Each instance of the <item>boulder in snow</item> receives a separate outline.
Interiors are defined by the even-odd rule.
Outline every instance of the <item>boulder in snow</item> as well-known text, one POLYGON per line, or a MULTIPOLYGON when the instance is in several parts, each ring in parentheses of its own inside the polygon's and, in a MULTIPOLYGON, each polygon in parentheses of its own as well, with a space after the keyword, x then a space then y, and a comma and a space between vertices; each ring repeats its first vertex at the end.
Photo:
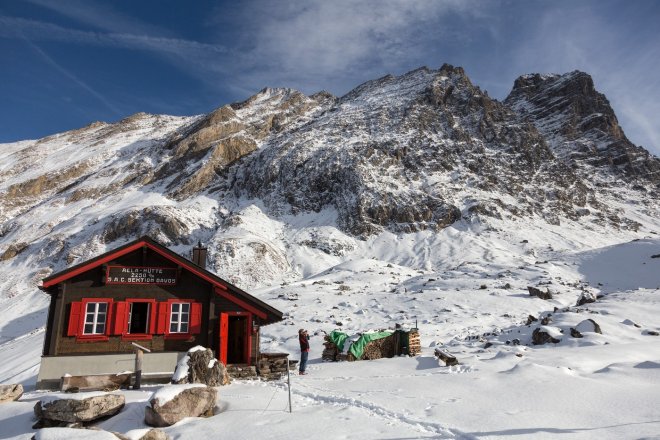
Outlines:
POLYGON ((535 296, 541 299, 548 300, 553 298, 553 296, 549 289, 548 289, 544 292, 541 290, 537 288, 530 286, 527 287, 530 296, 535 296))
POLYGON ((0 403, 15 401, 19 399, 23 394, 23 388, 21 384, 11 384, 7 385, 0 385, 0 403))
POLYGON ((541 345, 545 344, 549 342, 554 343, 559 343, 563 336, 557 327, 552 327, 546 326, 542 326, 536 329, 535 329, 532 335, 532 343, 535 345, 541 345))
POLYGON ((179 361, 172 379, 172 383, 178 384, 193 383, 199 383, 211 386, 215 386, 226 385, 230 383, 230 378, 228 373, 224 364, 215 359, 211 350, 200 346, 197 346, 190 349, 185 357, 179 361))
POLYGON ((115 415, 125 406, 125 398, 123 394, 107 393, 82 393, 70 398, 57 398, 50 400, 39 400, 33 409, 38 420, 36 426, 58 426, 58 424, 91 422, 98 419, 115 415))
POLYGON ((587 292, 583 292, 578 299, 576 306, 581 306, 585 304, 592 303, 596 302, 596 297, 593 293, 587 292))
POLYGON ((600 327, 594 320, 590 319, 586 319, 578 324, 574 329, 581 333, 588 332, 593 332, 597 333, 602 334, 601 328, 600 327))
POLYGON ((149 401, 150 405, 145 408, 145 423, 150 426, 159 427, 170 426, 187 417, 205 417, 212 416, 216 401, 217 395, 217 389, 199 384, 191 384, 189 385, 172 385, 166 386, 154 393, 149 401))

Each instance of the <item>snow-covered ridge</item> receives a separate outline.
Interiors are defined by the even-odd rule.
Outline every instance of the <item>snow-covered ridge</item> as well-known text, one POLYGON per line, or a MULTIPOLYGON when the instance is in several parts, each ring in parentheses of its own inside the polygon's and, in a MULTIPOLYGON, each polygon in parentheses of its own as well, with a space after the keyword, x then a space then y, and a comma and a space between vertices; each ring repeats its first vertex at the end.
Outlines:
MULTIPOLYGON (((446 65, 436 70, 423 67, 398 77, 389 76, 366 83, 338 99, 324 92, 309 97, 292 89, 265 89, 245 101, 221 107, 210 114, 188 118, 138 114, 114 124, 99 123, 39 140, 11 144, 2 149, 0 189, 0 288, 4 299, 30 292, 43 276, 146 233, 185 254, 198 239, 210 244, 210 267, 246 288, 299 279, 352 258, 369 258, 373 255, 363 245, 365 239, 424 231, 437 232, 450 225, 477 230, 497 226, 506 230, 519 220, 543 227, 577 228, 626 238, 643 236, 653 230, 659 204, 651 182, 618 172, 620 165, 581 168, 577 174, 570 155, 559 154, 562 139, 540 118, 531 126, 520 109, 538 109, 535 114, 553 119, 553 104, 572 97, 555 97, 543 111, 540 98, 572 87, 556 89, 558 84, 586 81, 583 73, 521 77, 537 88, 534 96, 513 92, 506 105, 493 100, 472 83, 461 68, 446 65)), ((580 102, 594 98, 600 110, 583 119, 587 125, 607 113, 600 95, 587 89, 580 102)), ((637 168, 654 169, 658 161, 647 153, 633 157, 637 168)), ((435 264, 423 258, 413 258, 415 268, 435 264)))

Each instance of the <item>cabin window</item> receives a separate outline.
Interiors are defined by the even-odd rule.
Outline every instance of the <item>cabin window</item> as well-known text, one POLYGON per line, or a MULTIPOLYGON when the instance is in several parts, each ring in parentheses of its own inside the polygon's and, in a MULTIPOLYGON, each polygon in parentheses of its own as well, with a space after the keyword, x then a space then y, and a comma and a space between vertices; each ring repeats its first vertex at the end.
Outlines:
POLYGON ((117 335, 121 335, 123 339, 133 340, 138 339, 151 339, 153 334, 156 333, 156 316, 157 304, 154 299, 126 299, 126 301, 120 301, 115 303, 114 314, 114 320, 112 328, 112 334, 117 335))
POLYGON ((110 298, 87 298, 80 301, 71 302, 70 309, 69 320, 67 330, 67 336, 74 336, 84 342, 108 340, 113 314, 113 300, 110 298))
POLYGON ((88 302, 86 305, 84 326, 83 329, 83 335, 101 335, 105 334, 107 321, 108 304, 104 302, 88 302))
POLYGON ((190 311, 190 303, 172 303, 171 306, 169 333, 189 333, 190 311))

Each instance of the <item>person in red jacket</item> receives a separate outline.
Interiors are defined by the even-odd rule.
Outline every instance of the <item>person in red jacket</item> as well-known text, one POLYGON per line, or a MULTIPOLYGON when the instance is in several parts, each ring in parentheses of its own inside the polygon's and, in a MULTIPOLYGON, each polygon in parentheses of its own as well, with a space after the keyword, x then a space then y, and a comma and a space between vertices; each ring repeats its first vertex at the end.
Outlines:
POLYGON ((300 329, 298 335, 299 333, 299 340, 301 353, 301 357, 299 367, 299 374, 302 375, 306 374, 305 369, 306 371, 306 365, 308 358, 310 345, 309 344, 309 336, 308 332, 304 329, 300 329))

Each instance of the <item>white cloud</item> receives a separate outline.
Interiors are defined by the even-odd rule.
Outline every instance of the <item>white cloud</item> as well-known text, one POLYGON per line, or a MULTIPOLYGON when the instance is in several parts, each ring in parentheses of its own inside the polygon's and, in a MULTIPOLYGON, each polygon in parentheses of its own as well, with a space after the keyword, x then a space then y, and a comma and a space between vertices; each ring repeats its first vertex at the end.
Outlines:
POLYGON ((599 14, 598 3, 579 3, 569 10, 559 7, 546 9, 537 21, 532 35, 519 41, 512 67, 521 74, 531 72, 545 72, 562 73, 578 69, 584 71, 593 77, 596 88, 608 98, 627 136, 633 143, 641 144, 656 155, 660 155, 660 128, 657 123, 657 116, 660 112, 660 103, 657 99, 657 92, 660 87, 657 73, 660 68, 660 38, 648 40, 640 39, 626 26, 599 14))
POLYGON ((429 40, 444 37, 448 39, 459 39, 463 37, 442 25, 443 17, 449 14, 477 15, 478 11, 471 1, 437 1, 369 0, 360 2, 345 0, 329 1, 291 1, 285 9, 279 3, 263 2, 244 11, 244 19, 251 22, 250 29, 243 32, 246 36, 242 42, 246 54, 240 65, 242 83, 252 88, 266 85, 295 84, 309 92, 324 88, 345 92, 347 86, 354 87, 358 82, 402 69, 412 70, 417 67, 416 62, 428 49, 429 40))

